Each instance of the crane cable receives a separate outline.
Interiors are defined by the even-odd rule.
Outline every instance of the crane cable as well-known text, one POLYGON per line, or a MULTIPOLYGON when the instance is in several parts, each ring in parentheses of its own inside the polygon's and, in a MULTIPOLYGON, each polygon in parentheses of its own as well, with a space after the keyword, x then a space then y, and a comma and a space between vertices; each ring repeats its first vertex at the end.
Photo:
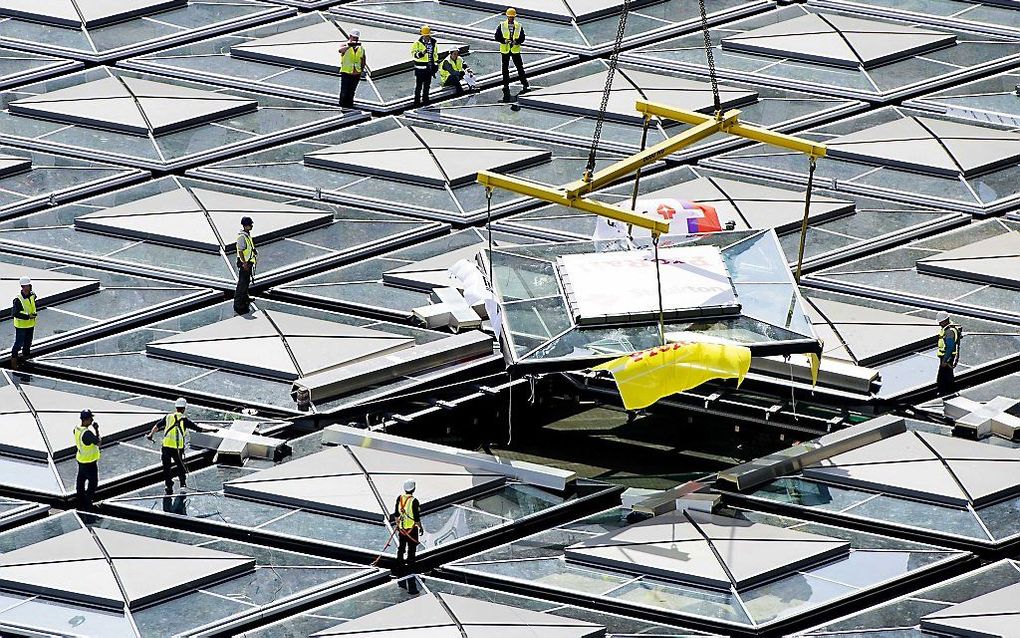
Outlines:
POLYGON ((608 71, 594 130, 583 178, 585 182, 590 181, 594 173, 596 159, 606 113, 611 95, 612 88, 625 33, 631 0, 624 0, 624 2, 612 51, 608 64, 608 71))

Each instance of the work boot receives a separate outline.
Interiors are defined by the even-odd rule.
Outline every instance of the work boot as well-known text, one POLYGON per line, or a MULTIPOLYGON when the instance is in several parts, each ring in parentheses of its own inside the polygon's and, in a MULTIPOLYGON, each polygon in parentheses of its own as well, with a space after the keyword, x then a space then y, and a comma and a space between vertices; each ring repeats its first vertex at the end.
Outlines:
POLYGON ((14 370, 18 370, 19 368, 19 361, 17 355, 12 355, 11 360, 11 369, 14 370))
POLYGON ((524 83, 520 92, 518 93, 521 94, 526 93, 530 91, 530 85, 526 83, 524 83))
POLYGON ((505 88, 503 92, 502 102, 507 103, 512 102, 513 98, 508 88, 505 88))

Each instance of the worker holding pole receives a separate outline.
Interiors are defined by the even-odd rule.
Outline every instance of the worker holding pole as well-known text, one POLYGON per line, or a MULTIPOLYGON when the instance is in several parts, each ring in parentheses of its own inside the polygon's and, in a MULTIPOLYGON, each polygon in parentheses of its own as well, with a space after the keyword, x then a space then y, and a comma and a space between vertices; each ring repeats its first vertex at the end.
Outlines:
POLYGON ((184 450, 186 442, 186 429, 197 431, 204 431, 185 415, 187 407, 187 401, 183 398, 178 398, 175 403, 175 410, 154 423, 147 437, 151 442, 158 429, 162 428, 163 434, 161 445, 161 458, 166 492, 167 496, 173 493, 173 482, 175 471, 179 480, 181 493, 187 493, 187 472, 184 460, 184 450))
POLYGON ((367 55, 364 48, 360 42, 360 30, 354 29, 349 32, 348 41, 338 49, 340 56, 340 76, 339 107, 344 108, 354 108, 354 99, 356 90, 367 64, 367 55))
POLYGON ((431 83, 437 72, 439 59, 438 44, 431 34, 431 28, 427 25, 423 25, 420 29, 420 37, 412 44, 411 54, 415 69, 414 107, 418 107, 429 102, 431 83))
POLYGON ((414 494, 416 487, 415 481, 408 479, 403 485, 404 493, 397 498, 392 516, 392 520, 398 539, 397 563, 395 575, 399 578, 410 576, 407 580, 399 583, 401 587, 407 589, 408 593, 417 594, 417 586, 414 576, 414 569, 416 557, 416 550, 423 532, 420 516, 420 508, 419 503, 414 494))
POLYGON ((512 59, 516 69, 518 78, 522 86, 522 93, 530 90, 521 55, 521 46, 524 42, 526 37, 523 27, 516 17, 518 12, 513 8, 508 8, 505 14, 507 18, 496 27, 495 40, 500 45, 503 85, 503 101, 508 103, 512 100, 509 87, 510 82, 509 69, 509 64, 512 59))
POLYGON ((30 357, 30 353, 38 314, 36 296, 33 290, 31 279, 27 276, 22 276, 19 281, 20 289, 20 294, 13 299, 12 313, 15 330, 15 337, 12 352, 11 367, 18 370, 19 364, 19 353, 22 360, 27 361, 30 357))
POLYGON ((253 221, 251 217, 245 215, 241 220, 242 228, 236 239, 236 246, 238 277, 233 302, 234 312, 240 315, 247 314, 250 310, 250 298, 248 291, 254 276, 258 255, 251 233, 253 226, 253 221))
POLYGON ((78 509, 84 511, 92 511, 94 507, 94 501, 98 480, 98 462, 100 458, 100 445, 99 424, 94 421, 93 414, 90 410, 86 409, 80 412, 80 424, 74 428, 73 434, 76 450, 76 458, 78 465, 76 481, 76 501, 78 509))

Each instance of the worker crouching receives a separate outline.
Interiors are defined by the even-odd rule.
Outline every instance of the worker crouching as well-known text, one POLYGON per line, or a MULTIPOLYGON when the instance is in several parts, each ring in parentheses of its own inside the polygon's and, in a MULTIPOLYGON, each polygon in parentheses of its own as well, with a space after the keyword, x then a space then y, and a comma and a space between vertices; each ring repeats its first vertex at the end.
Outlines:
POLYGON ((414 495, 416 484, 414 480, 407 480, 404 484, 404 493, 397 498, 394 511, 391 519, 398 537, 397 563, 394 575, 399 579, 408 576, 406 580, 399 581, 399 585, 410 593, 417 594, 417 584, 414 577, 414 572, 416 557, 416 552, 423 530, 421 522, 419 502, 414 495))
POLYGON ((462 57, 458 49, 452 49, 444 59, 440 65, 439 72, 440 83, 442 87, 454 88, 455 95, 460 95, 465 91, 462 82, 466 79, 466 74, 471 72, 470 67, 466 66, 462 57))

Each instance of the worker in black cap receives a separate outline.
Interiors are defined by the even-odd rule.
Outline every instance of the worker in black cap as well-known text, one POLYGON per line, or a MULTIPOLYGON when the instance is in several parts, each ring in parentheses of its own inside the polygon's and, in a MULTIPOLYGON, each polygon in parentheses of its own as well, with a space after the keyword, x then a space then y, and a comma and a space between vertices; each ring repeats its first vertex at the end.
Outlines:
POLYGON ((250 310, 250 298, 247 291, 253 279, 257 261, 258 252, 251 236, 251 232, 253 228, 253 221, 251 217, 245 215, 241 220, 242 228, 237 237, 236 242, 238 277, 234 296, 233 305, 235 312, 240 315, 247 314, 250 310))
POLYGON ((100 456, 100 445, 99 424, 94 421, 92 412, 87 409, 80 412, 80 424, 74 428, 73 432, 76 449, 76 459, 78 463, 78 469, 76 483, 76 499, 78 509, 84 511, 92 511, 98 480, 98 463, 100 456))

